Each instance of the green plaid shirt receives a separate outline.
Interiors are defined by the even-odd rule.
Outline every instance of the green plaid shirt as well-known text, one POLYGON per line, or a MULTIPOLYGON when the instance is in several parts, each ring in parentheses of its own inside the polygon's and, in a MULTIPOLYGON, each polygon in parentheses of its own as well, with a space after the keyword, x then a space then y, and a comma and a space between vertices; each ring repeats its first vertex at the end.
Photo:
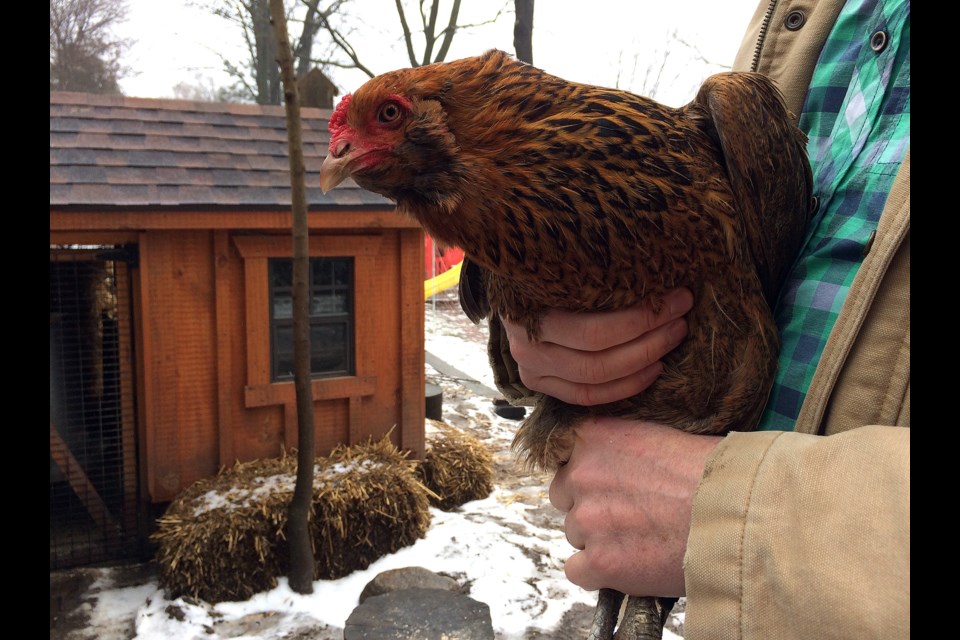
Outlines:
POLYGON ((909 145, 910 98, 909 37, 909 0, 847 0, 824 46, 812 78, 799 124, 809 137, 808 151, 814 175, 814 191, 820 206, 798 258, 783 287, 775 312, 782 339, 779 369, 759 429, 792 430, 826 342, 874 232, 895 175, 909 145))

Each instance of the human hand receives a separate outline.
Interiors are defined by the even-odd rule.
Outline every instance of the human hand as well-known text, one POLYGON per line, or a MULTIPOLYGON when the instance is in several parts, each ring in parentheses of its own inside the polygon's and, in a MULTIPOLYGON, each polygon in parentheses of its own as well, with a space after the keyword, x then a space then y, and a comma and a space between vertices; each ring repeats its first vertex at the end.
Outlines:
POLYGON ((587 590, 612 588, 628 595, 678 597, 685 595, 683 560, 690 529, 693 498, 702 477, 706 461, 723 437, 691 434, 665 425, 614 418, 591 418, 575 428, 574 446, 567 463, 558 470, 550 486, 550 503, 566 514, 564 527, 567 539, 578 551, 567 560, 564 571, 569 580, 587 590))
POLYGON ((539 342, 531 342, 524 327, 502 317, 502 323, 509 339, 511 354, 518 365, 520 377, 526 387, 571 404, 587 406, 608 403, 636 395, 651 385, 662 370, 660 359, 679 344, 687 334, 686 320, 682 317, 693 305, 693 294, 685 287, 666 292, 660 313, 654 313, 649 304, 645 302, 626 309, 606 312, 575 312, 553 309, 542 317, 539 342))

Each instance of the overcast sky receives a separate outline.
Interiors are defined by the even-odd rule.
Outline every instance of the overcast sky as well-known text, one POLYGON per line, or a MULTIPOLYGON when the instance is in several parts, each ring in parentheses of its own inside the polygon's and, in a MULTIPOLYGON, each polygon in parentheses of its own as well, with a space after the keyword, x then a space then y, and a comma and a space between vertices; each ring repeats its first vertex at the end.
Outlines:
MULTIPOLYGON (((654 98, 676 107, 688 102, 704 77, 731 64, 745 27, 756 6, 756 0, 569 0, 539 0, 535 6, 533 41, 534 63, 548 72, 576 81, 623 88, 648 95, 651 84, 643 82, 646 71, 663 65, 665 53, 667 64, 664 79, 654 98)), ((120 82, 125 95, 144 97, 173 97, 173 87, 180 82, 199 84, 198 77, 217 86, 228 83, 216 52, 231 52, 236 59, 244 54, 238 32, 225 21, 189 4, 187 0, 129 0, 128 20, 118 31, 135 42, 126 61, 136 74, 120 82)), ((409 65, 393 0, 354 0, 349 9, 361 23, 350 39, 365 65, 377 73, 409 65)), ((491 47, 513 52, 512 37, 513 23, 512 2, 506 2, 507 9, 495 23, 456 33, 448 60, 480 54, 491 47)), ((486 22, 495 16, 501 0, 466 0, 461 4, 460 24, 486 22)), ((345 94, 360 85, 367 77, 360 71, 332 70, 328 73, 345 94)), ((415 3, 407 2, 410 28, 419 21, 415 3)), ((448 2, 441 6, 441 17, 447 9, 448 2)))

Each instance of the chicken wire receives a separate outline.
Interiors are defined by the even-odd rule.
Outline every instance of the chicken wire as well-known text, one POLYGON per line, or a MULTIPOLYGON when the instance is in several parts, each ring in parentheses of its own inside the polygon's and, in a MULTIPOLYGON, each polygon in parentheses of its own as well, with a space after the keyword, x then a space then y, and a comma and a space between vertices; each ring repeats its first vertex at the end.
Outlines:
POLYGON ((58 569, 140 556, 143 550, 142 537, 138 531, 138 490, 134 417, 131 310, 127 260, 133 255, 119 247, 51 247, 50 274, 50 428, 51 440, 49 498, 50 510, 50 569, 58 569))

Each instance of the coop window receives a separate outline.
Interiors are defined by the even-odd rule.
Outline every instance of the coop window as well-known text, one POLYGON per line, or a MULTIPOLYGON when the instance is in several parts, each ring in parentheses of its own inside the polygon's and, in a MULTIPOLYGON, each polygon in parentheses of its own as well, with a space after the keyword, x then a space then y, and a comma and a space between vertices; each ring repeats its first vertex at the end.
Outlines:
MULTIPOLYGON (((354 263, 352 258, 340 257, 310 258, 309 274, 310 371, 313 377, 354 375, 354 263)), ((292 285, 293 263, 291 259, 269 259, 271 359, 271 375, 274 382, 293 379, 294 366, 292 285)))

